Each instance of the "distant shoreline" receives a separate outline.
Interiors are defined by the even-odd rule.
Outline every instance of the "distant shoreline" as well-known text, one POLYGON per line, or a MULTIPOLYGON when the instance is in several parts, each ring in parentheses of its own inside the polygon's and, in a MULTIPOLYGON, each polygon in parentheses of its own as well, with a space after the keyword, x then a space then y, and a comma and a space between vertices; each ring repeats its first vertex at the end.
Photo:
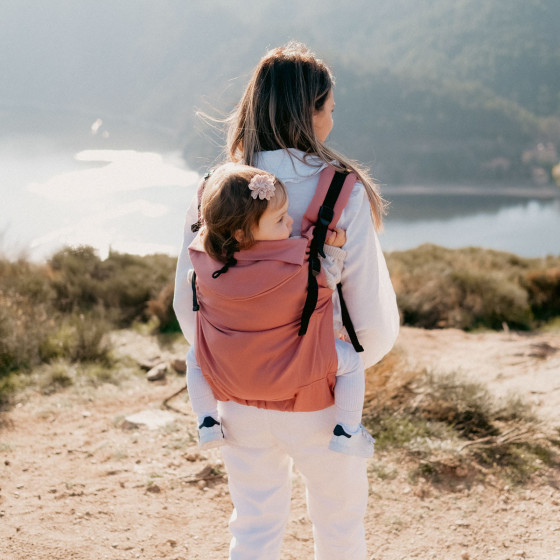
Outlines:
POLYGON ((433 184, 431 185, 385 185, 382 189, 385 194, 390 195, 465 195, 488 196, 503 196, 538 199, 560 199, 560 187, 552 186, 532 186, 484 185, 455 185, 433 184))

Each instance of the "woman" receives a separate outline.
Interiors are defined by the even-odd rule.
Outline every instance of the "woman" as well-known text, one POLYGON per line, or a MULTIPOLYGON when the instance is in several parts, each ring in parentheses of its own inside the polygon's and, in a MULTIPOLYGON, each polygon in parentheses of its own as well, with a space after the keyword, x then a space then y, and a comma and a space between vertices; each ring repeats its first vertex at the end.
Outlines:
MULTIPOLYGON (((384 211, 383 202, 367 173, 353 162, 330 150, 324 143, 333 127, 334 83, 330 70, 302 44, 291 43, 266 54, 257 66, 240 102, 230 119, 227 147, 229 160, 257 167, 273 174, 285 184, 289 197, 289 212, 294 221, 292 235, 299 235, 299 225, 315 191, 321 171, 329 165, 354 172, 359 178, 337 225, 347 231, 346 254, 342 275, 346 303, 359 340, 364 349, 362 356, 366 368, 375 364, 391 349, 398 333, 399 321, 395 295, 376 233, 381 226, 384 211)), ((228 401, 219 403, 219 411, 228 445, 222 448, 234 510, 230 523, 233 536, 230 549, 230 560, 279 560, 282 540, 290 509, 292 464, 298 469, 306 483, 309 514, 313 525, 316 560, 361 560, 367 558, 363 520, 366 511, 368 486, 365 459, 331 452, 328 448, 334 417, 334 406, 309 412, 280 411, 243 405, 228 401)), ((192 292, 187 276, 190 265, 187 249, 194 236, 189 226, 197 221, 197 201, 193 200, 187 216, 183 246, 178 262, 174 308, 188 342, 194 343, 195 319, 192 310, 192 292)), ((339 303, 335 298, 334 332, 343 333, 339 303)))

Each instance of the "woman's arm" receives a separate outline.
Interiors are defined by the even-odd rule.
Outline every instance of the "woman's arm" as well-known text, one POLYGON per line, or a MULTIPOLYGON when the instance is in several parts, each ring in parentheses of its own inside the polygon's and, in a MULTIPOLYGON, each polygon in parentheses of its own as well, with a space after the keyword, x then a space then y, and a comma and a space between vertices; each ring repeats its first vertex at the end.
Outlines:
POLYGON ((198 198, 195 194, 187 211, 185 223, 183 241, 180 253, 178 259, 175 280, 173 307, 182 331, 189 344, 194 345, 196 319, 195 313, 192 309, 193 297, 189 271, 192 267, 188 251, 188 247, 196 235, 191 229, 191 225, 197 222, 198 218, 198 198))
POLYGON ((396 301, 396 296, 389 275, 385 260, 372 220, 368 197, 362 185, 357 182, 338 225, 346 231, 347 241, 344 247, 346 254, 341 280, 344 298, 358 338, 364 348, 363 359, 365 368, 375 364, 393 347, 398 334, 400 321, 396 301))

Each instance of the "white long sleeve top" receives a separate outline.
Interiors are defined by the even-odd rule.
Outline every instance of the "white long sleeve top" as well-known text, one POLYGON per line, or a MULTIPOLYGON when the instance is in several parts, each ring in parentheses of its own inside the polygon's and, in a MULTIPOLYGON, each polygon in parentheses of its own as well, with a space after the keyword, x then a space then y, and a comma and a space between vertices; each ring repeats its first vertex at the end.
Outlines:
MULTIPOLYGON (((361 354, 365 368, 377 363, 394 345, 399 329, 399 317, 394 290, 392 286, 386 264, 372 220, 368 197, 362 184, 357 182, 337 225, 346 231, 345 257, 341 275, 344 298, 358 338, 365 351, 361 354)), ((289 197, 289 213, 294 220, 292 231, 293 236, 300 235, 300 228, 303 216, 314 194, 320 173, 326 166, 318 157, 310 156, 304 163, 291 155, 303 158, 303 153, 296 150, 265 151, 258 155, 257 166, 273 174, 285 184, 289 197)), ((187 250, 195 235, 191 230, 191 226, 198 218, 196 194, 187 212, 182 248, 178 260, 175 283, 174 309, 185 337, 191 345, 195 342, 196 315, 192 310, 192 288, 187 276, 192 267, 187 250)), ((337 291, 333 293, 335 333, 344 334, 337 291)))

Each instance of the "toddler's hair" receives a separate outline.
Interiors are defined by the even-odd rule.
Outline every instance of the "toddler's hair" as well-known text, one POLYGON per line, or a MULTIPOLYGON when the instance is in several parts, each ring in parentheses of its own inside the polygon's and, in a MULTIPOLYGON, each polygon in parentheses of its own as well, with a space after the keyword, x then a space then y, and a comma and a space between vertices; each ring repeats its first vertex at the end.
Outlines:
POLYGON ((202 231, 204 248, 208 255, 229 266, 235 265, 234 252, 250 248, 255 242, 252 231, 257 226, 263 214, 270 204, 273 209, 282 207, 289 198, 283 183, 271 174, 250 166, 232 163, 226 163, 215 169, 206 181, 201 199, 202 231), (249 183, 255 175, 268 175, 274 179, 275 191, 271 200, 252 198, 249 183))

